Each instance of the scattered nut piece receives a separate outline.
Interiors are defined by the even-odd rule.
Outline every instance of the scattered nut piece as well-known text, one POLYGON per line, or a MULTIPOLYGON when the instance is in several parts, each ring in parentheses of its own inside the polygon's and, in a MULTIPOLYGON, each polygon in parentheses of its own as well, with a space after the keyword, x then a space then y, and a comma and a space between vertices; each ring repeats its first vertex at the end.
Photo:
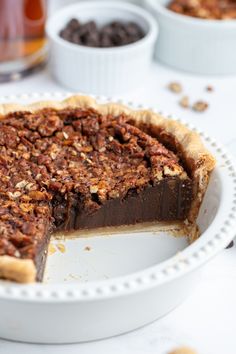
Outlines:
POLYGON ((171 82, 170 84, 169 82, 168 88, 169 90, 175 93, 179 93, 182 92, 182 85, 180 83, 176 82, 171 82))
POLYGON ((56 249, 54 245, 53 244, 49 244, 48 252, 50 256, 51 255, 54 254, 56 251, 56 249))
POLYGON ((213 86, 209 85, 206 87, 206 91, 211 92, 215 91, 214 90, 213 86))
POLYGON ((188 96, 184 96, 180 99, 179 104, 180 106, 184 108, 189 108, 189 98, 188 96))
POLYGON ((200 101, 195 102, 192 107, 193 110, 197 112, 203 112, 207 110, 209 105, 208 104, 207 102, 199 100, 200 101))
POLYGON ((62 253, 65 253, 66 249, 64 244, 60 243, 59 242, 56 246, 58 250, 62 253))
POLYGON ((193 350, 193 349, 186 347, 181 347, 179 348, 178 348, 170 352, 169 354, 197 354, 196 351, 193 350))
POLYGON ((91 247, 89 246, 87 246, 83 249, 86 251, 90 251, 91 249, 91 247))

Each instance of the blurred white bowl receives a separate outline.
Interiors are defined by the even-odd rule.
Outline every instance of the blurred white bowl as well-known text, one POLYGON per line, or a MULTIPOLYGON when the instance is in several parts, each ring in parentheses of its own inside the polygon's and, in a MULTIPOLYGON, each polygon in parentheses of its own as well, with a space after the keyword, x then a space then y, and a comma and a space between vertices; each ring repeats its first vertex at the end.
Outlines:
POLYGON ((156 55, 159 60, 169 65, 179 69, 194 73, 214 75, 215 74, 236 74, 236 20, 209 20, 190 17, 173 12, 166 7, 170 0, 145 0, 146 6, 156 17, 159 27, 159 36, 156 48, 156 55))
POLYGON ((157 25, 155 19, 145 10, 131 4, 106 1, 99 2, 95 1, 88 1, 90 2, 74 4, 63 8, 50 17, 47 26, 47 34, 49 38, 51 46, 50 63, 50 68, 53 75, 61 84, 71 89, 82 92, 107 95, 121 94, 133 89, 143 83, 148 72, 153 53, 158 31, 157 25), (132 21, 139 24, 143 29, 146 34, 144 38, 134 43, 124 46, 108 48, 95 48, 83 46, 71 43, 61 38, 59 35, 60 30, 64 27, 71 18, 78 18, 82 23, 94 19, 99 26, 114 20, 127 21, 132 21))

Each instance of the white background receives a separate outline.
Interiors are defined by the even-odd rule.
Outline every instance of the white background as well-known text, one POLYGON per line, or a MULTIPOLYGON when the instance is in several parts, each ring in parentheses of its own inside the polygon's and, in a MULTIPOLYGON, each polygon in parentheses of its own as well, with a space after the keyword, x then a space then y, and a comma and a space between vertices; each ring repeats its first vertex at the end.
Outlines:
MULTIPOLYGON (((204 267, 202 278, 192 295, 180 306, 165 317, 146 327, 124 335, 101 341, 89 343, 66 345, 44 345, 17 343, 0 339, 0 354, 18 354, 29 353, 62 354, 167 354, 169 350, 182 345, 192 346, 200 354, 236 354, 236 246, 229 249, 224 251, 204 267)), ((159 110, 174 115, 192 123, 208 133, 227 146, 236 157, 236 77, 207 78, 180 73, 155 63, 152 67, 149 77, 135 90, 124 96, 124 98, 147 105, 154 106, 159 110), (192 102, 202 99, 210 103, 210 108, 204 113, 195 113, 190 110, 185 110, 177 104, 181 96, 169 92, 166 87, 170 81, 180 81, 184 88, 184 93, 189 96, 192 102), (214 92, 208 93, 205 88, 209 84, 214 87, 214 92)), ((66 91, 52 80, 49 73, 45 70, 19 82, 0 85, 0 97, 10 94, 36 92, 43 92, 66 91)))
MULTIPOLYGON (((190 345, 200 354, 236 354, 236 349, 236 247, 224 251, 204 267, 202 278, 192 295, 182 305, 162 319, 146 327, 124 335, 96 342, 70 345, 39 345, 18 343, 0 340, 0 354, 19 354, 27 353, 34 354, 43 352, 47 354, 59 354, 63 353, 72 354, 166 354, 169 350, 181 345, 190 345)), ((155 63, 145 82, 140 83, 140 87, 128 94, 124 98, 155 107, 162 111, 172 114, 192 123, 201 128, 227 146, 236 157, 236 78, 202 78, 175 71, 155 63), (167 90, 166 85, 171 81, 178 81, 182 83, 185 93, 193 101, 200 99, 206 100, 211 105, 205 113, 197 113, 181 108, 177 103, 181 96, 172 93, 167 90), (214 87, 214 92, 208 93, 205 88, 209 84, 214 87)), ((45 70, 19 82, 0 85, 0 96, 17 93, 66 91, 52 80, 49 73, 45 70)))

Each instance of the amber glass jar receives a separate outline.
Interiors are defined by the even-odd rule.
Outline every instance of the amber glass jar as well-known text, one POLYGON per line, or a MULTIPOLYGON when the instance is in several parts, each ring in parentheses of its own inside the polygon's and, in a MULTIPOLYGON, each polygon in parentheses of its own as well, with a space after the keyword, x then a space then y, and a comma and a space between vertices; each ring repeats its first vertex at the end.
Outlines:
POLYGON ((46 52, 45 24, 46 18, 46 14, 47 0, 0 0, 0 82, 8 81, 17 79, 30 73, 40 67, 45 60, 46 52))

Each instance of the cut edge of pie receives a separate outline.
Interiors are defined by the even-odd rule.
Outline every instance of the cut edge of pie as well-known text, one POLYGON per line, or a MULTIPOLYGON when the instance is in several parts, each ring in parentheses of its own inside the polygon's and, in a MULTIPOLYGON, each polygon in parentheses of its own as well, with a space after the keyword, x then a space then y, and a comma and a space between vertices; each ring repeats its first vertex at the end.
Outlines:
MULTIPOLYGON (((22 111, 36 112, 45 108, 50 108, 60 110, 66 108, 81 108, 83 109, 92 108, 103 115, 108 115, 117 116, 123 113, 130 116, 135 126, 155 137, 165 146, 171 147, 171 151, 178 152, 187 169, 191 172, 191 179, 193 182, 194 196, 188 216, 181 225, 178 222, 177 230, 181 228, 188 234, 190 242, 194 240, 198 237, 198 229, 196 225, 196 221, 198 214, 208 183, 210 174, 215 165, 215 159, 211 154, 204 146, 199 135, 189 129, 184 125, 177 121, 165 118, 160 114, 155 113, 150 110, 134 110, 121 104, 115 103, 98 104, 95 99, 88 96, 76 95, 62 101, 42 101, 27 105, 13 104, 4 104, 0 105, 0 119, 10 113, 22 111)), ((35 281, 37 271, 33 260, 29 259, 20 259, 6 255, 0 256, 0 278, 3 278, 23 283, 27 283, 35 281)), ((175 230, 173 223, 170 223, 170 230, 175 230)), ((162 226, 164 223, 160 223, 160 230, 162 226)), ((165 228, 167 229, 168 222, 165 228)))

